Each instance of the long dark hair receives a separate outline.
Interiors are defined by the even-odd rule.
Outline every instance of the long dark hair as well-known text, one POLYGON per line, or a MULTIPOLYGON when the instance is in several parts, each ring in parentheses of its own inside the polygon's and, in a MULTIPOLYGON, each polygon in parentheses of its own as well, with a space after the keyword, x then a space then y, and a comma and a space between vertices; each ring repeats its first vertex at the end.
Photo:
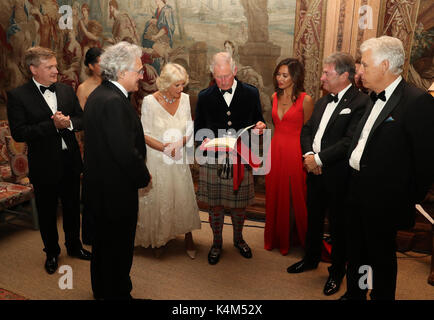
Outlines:
POLYGON ((281 66, 286 65, 288 68, 293 84, 292 98, 294 103, 299 96, 301 92, 305 91, 304 86, 304 80, 305 72, 303 64, 299 60, 295 58, 287 58, 279 62, 274 71, 273 76, 273 82, 277 96, 281 96, 283 94, 283 90, 278 87, 278 83, 276 77, 277 74, 281 66))

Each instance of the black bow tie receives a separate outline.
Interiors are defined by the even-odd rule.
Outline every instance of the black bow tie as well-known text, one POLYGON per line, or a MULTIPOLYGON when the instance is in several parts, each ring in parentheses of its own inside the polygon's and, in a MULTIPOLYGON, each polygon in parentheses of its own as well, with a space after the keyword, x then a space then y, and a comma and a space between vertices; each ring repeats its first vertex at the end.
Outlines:
POLYGON ((40 89, 42 93, 43 95, 47 89, 48 90, 49 90, 54 93, 56 90, 55 84, 54 83, 48 87, 42 86, 41 84, 40 89))
POLYGON ((386 101, 385 91, 380 92, 378 95, 373 91, 372 93, 371 91, 370 97, 374 104, 375 104, 375 102, 379 99, 383 101, 386 101))
POLYGON ((330 94, 327 96, 328 102, 328 103, 332 102, 332 101, 336 103, 339 101, 338 95, 334 95, 330 94))
POLYGON ((226 90, 221 90, 222 95, 223 95, 227 92, 230 94, 232 94, 232 88, 230 88, 226 90))

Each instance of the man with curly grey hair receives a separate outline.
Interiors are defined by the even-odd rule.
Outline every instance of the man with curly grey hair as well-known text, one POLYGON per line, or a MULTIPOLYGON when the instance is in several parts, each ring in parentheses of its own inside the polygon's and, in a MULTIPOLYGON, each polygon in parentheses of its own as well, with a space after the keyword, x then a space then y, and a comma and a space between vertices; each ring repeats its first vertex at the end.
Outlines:
POLYGON ((128 98, 128 92, 138 91, 138 81, 143 78, 143 68, 141 60, 141 48, 123 41, 108 48, 101 56, 100 65, 104 81, 90 95, 85 106, 84 120, 85 134, 83 192, 83 199, 86 210, 93 215, 95 233, 92 245, 91 278, 93 294, 96 299, 131 299, 132 282, 129 275, 132 263, 138 206, 138 189, 147 186, 151 178, 145 163, 146 147, 141 123, 128 98))
POLYGON ((347 291, 342 299, 366 299, 367 290, 371 289, 371 299, 395 299, 397 273, 396 242, 397 231, 411 228, 415 221, 415 204, 422 201, 434 179, 434 108, 434 100, 428 93, 407 83, 401 76, 405 58, 403 45, 399 39, 387 36, 365 40, 360 49, 362 54, 360 72, 364 86, 372 91, 371 95, 372 103, 367 109, 356 130, 349 150, 351 171, 348 192, 348 250, 347 291))

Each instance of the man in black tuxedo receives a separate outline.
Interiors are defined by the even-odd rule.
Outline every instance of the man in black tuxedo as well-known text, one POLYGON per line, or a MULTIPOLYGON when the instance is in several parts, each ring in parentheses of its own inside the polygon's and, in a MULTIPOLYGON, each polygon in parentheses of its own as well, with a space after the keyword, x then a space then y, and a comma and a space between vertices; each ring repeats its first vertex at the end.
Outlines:
MULTIPOLYGON (((195 115, 194 124, 196 141, 206 141, 205 137, 212 138, 221 136, 222 132, 235 132, 253 124, 257 134, 261 134, 265 127, 258 89, 235 79, 237 68, 230 54, 226 52, 220 52, 214 56, 210 68, 215 80, 216 84, 199 92, 195 115)), ((213 265, 219 261, 222 249, 222 230, 224 222, 224 211, 225 207, 231 210, 231 215, 233 226, 233 235, 234 245, 243 257, 248 258, 252 257, 251 249, 243 239, 242 232, 245 216, 245 209, 252 201, 254 197, 253 173, 245 165, 244 172, 244 177, 238 189, 234 192, 233 185, 233 177, 229 175, 226 179, 220 172, 219 165, 206 162, 202 164, 200 168, 198 199, 209 205, 209 212, 210 224, 213 231, 213 244, 208 255, 208 262, 213 265)))
POLYGON ((46 255, 45 269, 51 275, 57 270, 60 251, 58 243, 57 220, 57 207, 59 197, 62 203, 63 221, 63 227, 65 234, 65 244, 68 255, 85 260, 90 260, 91 256, 90 252, 84 249, 80 240, 80 174, 82 170, 82 162, 77 141, 74 132, 82 129, 82 111, 77 98, 72 88, 57 81, 58 70, 55 53, 46 48, 38 47, 32 47, 25 52, 25 61, 32 78, 29 82, 9 92, 7 107, 9 124, 13 138, 19 142, 26 142, 28 146, 29 177, 34 189, 40 229, 46 255))
POLYGON ((396 246, 397 230, 410 228, 414 225, 415 215, 415 205, 423 200, 434 178, 434 99, 427 93, 406 82, 400 74, 404 63, 404 49, 401 41, 396 38, 384 36, 366 40, 360 47, 362 55, 360 72, 364 86, 372 91, 371 96, 373 103, 368 108, 357 127, 349 150, 351 171, 348 200, 348 249, 347 292, 341 299, 366 299, 367 290, 372 289, 370 299, 395 299, 397 271, 396 246))
POLYGON ((143 78, 143 66, 140 58, 142 53, 140 47, 124 42, 109 47, 101 56, 100 65, 104 81, 90 95, 85 106, 84 119, 85 137, 84 156, 83 200, 87 210, 93 215, 95 233, 93 237, 91 269, 91 279, 93 294, 96 299, 131 299, 132 282, 129 275, 132 264, 138 207, 138 189, 147 186, 151 178, 145 164, 146 150, 143 128, 135 110, 128 99, 128 92, 138 91, 138 81, 143 78))
POLYGON ((316 268, 321 258, 322 241, 325 213, 328 212, 332 249, 331 255, 332 264, 329 268, 329 276, 323 291, 325 295, 331 295, 338 291, 346 270, 345 245, 345 214, 343 207, 348 170, 347 153, 354 131, 370 100, 368 96, 357 89, 353 84, 355 72, 355 64, 353 59, 348 53, 335 53, 325 59, 323 66, 323 73, 321 79, 323 88, 330 93, 316 102, 312 116, 303 127, 301 134, 301 143, 305 167, 308 172, 307 183, 308 228, 306 236, 304 259, 287 268, 289 273, 297 273, 316 268))

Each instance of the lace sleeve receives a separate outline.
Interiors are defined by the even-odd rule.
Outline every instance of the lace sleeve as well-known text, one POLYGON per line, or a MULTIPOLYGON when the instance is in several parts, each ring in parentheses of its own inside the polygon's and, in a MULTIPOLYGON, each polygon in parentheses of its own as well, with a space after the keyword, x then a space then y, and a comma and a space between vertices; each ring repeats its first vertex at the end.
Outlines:
POLYGON ((150 102, 150 100, 148 96, 146 96, 143 100, 141 110, 141 121, 143 128, 145 136, 146 135, 153 137, 153 133, 152 135, 153 129, 153 117, 152 106, 150 102))

